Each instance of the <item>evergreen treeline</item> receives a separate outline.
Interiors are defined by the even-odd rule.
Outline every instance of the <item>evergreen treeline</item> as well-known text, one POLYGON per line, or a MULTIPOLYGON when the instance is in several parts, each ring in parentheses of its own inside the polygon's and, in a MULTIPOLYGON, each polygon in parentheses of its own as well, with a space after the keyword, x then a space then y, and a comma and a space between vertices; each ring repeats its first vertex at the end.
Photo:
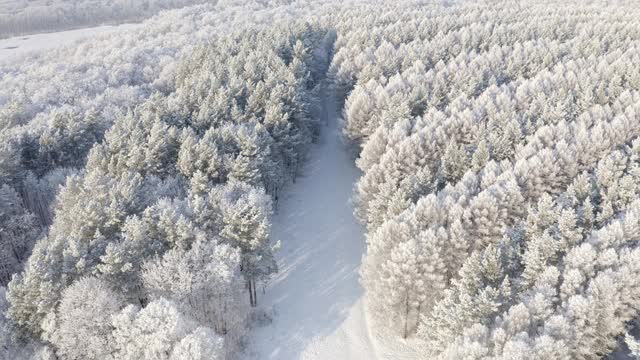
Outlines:
POLYGON ((361 271, 370 310, 380 324, 394 328, 400 336, 420 338, 426 358, 469 359, 568 359, 599 358, 610 353, 637 315, 640 293, 637 280, 638 230, 640 91, 638 8, 631 4, 500 2, 444 6, 390 5, 383 16, 362 18, 346 12, 343 17, 353 19, 341 26, 330 73, 337 93, 344 96, 344 133, 357 150, 357 165, 365 172, 355 188, 356 214, 368 227, 368 248, 361 271))
MULTIPOLYGON (((172 65, 160 64, 157 69, 118 65, 110 69, 96 59, 95 67, 101 74, 118 77, 108 86, 109 78, 95 78, 93 91, 70 89, 68 93, 85 97, 48 100, 55 103, 45 107, 31 89, 24 89, 25 97, 13 94, 3 107, 2 130, 3 156, 0 219, 2 223, 3 281, 8 281, 28 255, 24 270, 13 276, 6 292, 6 318, 3 322, 2 356, 12 358, 113 359, 224 359, 238 350, 245 334, 251 307, 258 303, 257 285, 278 270, 271 251, 278 245, 269 238, 270 217, 283 185, 294 178, 319 128, 316 122, 319 96, 328 66, 334 35, 316 22, 293 21, 281 26, 255 26, 216 36, 174 56, 172 65), (119 97, 105 100, 112 93, 119 97)), ((139 53, 177 50, 157 48, 158 35, 135 45, 139 53)), ((60 82, 87 82, 86 71, 93 66, 84 59, 83 79, 73 79, 75 63, 60 82)), ((20 76, 38 78, 30 73, 12 74, 7 70, 5 82, 17 82, 20 76)), ((138 62, 153 61, 154 54, 138 62)))

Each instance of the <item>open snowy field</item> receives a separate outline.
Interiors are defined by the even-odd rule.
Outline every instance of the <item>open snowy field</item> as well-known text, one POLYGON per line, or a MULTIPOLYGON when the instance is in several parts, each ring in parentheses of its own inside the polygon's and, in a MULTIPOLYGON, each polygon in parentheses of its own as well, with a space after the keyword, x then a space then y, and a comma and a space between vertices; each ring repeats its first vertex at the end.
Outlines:
POLYGON ((36 34, 0 39, 0 62, 10 62, 32 53, 39 53, 45 56, 43 52, 50 49, 54 49, 66 46, 71 47, 79 40, 86 39, 115 32, 119 32, 134 28, 140 25, 134 24, 123 24, 121 25, 108 25, 72 30, 56 32, 36 34))
POLYGON ((180 8, 191 5, 206 3, 214 4, 218 1, 200 0, 149 0, 137 1, 115 0, 3 0, 0 3, 0 39, 15 36, 41 33, 46 32, 59 32, 63 30, 91 28, 106 24, 117 24, 144 20, 164 10, 180 8))

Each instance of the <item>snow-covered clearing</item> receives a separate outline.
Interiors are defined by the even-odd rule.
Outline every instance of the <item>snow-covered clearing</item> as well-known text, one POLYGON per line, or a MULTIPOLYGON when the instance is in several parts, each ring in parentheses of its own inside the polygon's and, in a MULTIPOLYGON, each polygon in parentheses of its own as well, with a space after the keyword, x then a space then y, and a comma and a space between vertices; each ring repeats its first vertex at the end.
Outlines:
POLYGON ((282 247, 277 254, 280 271, 271 281, 264 295, 259 295, 259 305, 268 311, 273 310, 273 323, 252 330, 249 345, 245 355, 249 359, 324 359, 387 359, 390 353, 415 358, 399 343, 391 345, 372 336, 365 311, 363 291, 358 279, 358 272, 365 247, 364 230, 353 216, 353 210, 350 200, 353 186, 360 173, 340 140, 338 122, 334 102, 327 98, 325 102, 325 116, 328 125, 323 130, 319 143, 313 146, 310 158, 297 182, 288 188, 273 219, 272 238, 282 241, 282 247))
POLYGON ((28 53, 41 51, 58 47, 71 45, 80 40, 95 36, 134 28, 137 24, 123 24, 115 26, 108 25, 57 32, 36 34, 16 37, 4 39, 0 39, 0 62, 5 61, 17 61, 20 55, 24 55, 28 53))
POLYGON ((310 158, 301 176, 287 190, 273 219, 272 238, 282 241, 282 247, 277 255, 280 272, 271 280, 265 295, 258 301, 264 309, 274 309, 274 318, 271 324, 253 330, 248 352, 249 358, 264 359, 299 359, 374 358, 374 350, 368 333, 362 303, 363 290, 358 281, 358 271, 361 257, 365 249, 364 230, 352 216, 352 207, 349 201, 353 184, 360 174, 340 142, 334 106, 326 106, 328 124, 323 130, 319 143, 313 146, 310 158))

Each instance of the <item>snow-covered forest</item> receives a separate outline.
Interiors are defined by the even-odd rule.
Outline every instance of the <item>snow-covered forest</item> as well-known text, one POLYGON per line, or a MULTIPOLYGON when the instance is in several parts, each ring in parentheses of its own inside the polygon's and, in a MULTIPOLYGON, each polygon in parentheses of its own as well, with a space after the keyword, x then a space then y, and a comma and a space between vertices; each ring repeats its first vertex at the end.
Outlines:
POLYGON ((637 7, 596 2, 589 5, 511 2, 509 7, 500 2, 435 10, 429 7, 390 12, 387 16, 372 18, 355 17, 337 39, 331 74, 339 93, 346 94, 344 135, 357 147, 357 163, 364 173, 356 188, 357 215, 368 227, 368 247, 361 273, 373 315, 402 336, 422 339, 425 358, 575 359, 603 357, 611 351, 636 316, 640 298, 638 275, 640 228, 639 218, 640 84, 638 41, 640 26, 637 7))
POLYGON ((0 359, 290 359, 364 358, 423 359, 587 359, 640 357, 640 9, 635 1, 567 1, 499 0, 467 1, 145 1, 100 2, 98 1, 0 2, 0 36, 142 19, 169 8, 136 27, 94 36, 58 49, 29 53, 0 64, 0 359), (350 200, 361 228, 342 218, 350 200), (357 232, 365 232, 366 246, 362 254, 357 232), (351 282, 358 276, 362 292, 351 282))

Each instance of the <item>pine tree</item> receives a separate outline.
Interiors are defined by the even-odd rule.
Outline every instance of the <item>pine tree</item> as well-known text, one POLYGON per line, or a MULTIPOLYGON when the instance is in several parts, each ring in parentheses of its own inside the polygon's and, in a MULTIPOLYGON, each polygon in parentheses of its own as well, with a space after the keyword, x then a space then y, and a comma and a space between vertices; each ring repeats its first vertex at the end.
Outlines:
POLYGON ((442 160, 441 169, 443 180, 447 183, 454 183, 461 179, 463 174, 467 169, 467 155, 461 146, 452 141, 447 146, 442 160))
MULTIPOLYGON (((118 350, 114 356, 123 359, 165 359, 169 360, 182 359, 184 355, 189 354, 186 347, 195 341, 201 341, 202 332, 210 334, 211 330, 199 328, 195 322, 187 316, 179 311, 175 304, 165 299, 159 299, 141 309, 133 305, 126 306, 120 313, 113 316, 113 335, 115 346, 118 350)), ((213 338, 214 343, 200 350, 215 351, 215 353, 198 354, 207 358, 221 358, 225 355, 218 342, 213 338)))
POLYGON ((43 338, 55 345, 57 355, 69 359, 100 359, 111 356, 116 350, 112 335, 111 316, 117 313, 124 307, 125 303, 121 295, 111 290, 105 281, 95 278, 82 278, 63 291, 61 302, 54 314, 50 313, 45 323, 45 332, 43 338), (86 295, 91 294, 90 300, 86 295))
POLYGON ((246 280, 252 307, 257 305, 256 281, 278 270, 271 254, 271 245, 269 239, 270 218, 272 210, 271 199, 265 194, 264 190, 257 189, 242 183, 230 183, 213 189, 209 196, 219 202, 220 219, 219 230, 220 236, 231 245, 241 249, 241 270, 246 280))
POLYGON ((183 313, 188 314, 200 323, 209 325, 217 334, 226 335, 229 340, 237 341, 244 331, 245 317, 247 310, 240 298, 242 279, 239 271, 240 259, 239 251, 224 244, 219 244, 214 240, 206 240, 203 235, 187 251, 177 248, 168 251, 162 257, 149 260, 143 266, 141 275, 144 288, 151 301, 163 298, 171 300, 180 308, 183 313))
POLYGON ((483 139, 478 144, 476 149, 473 154, 472 159, 472 168, 477 171, 484 167, 488 161, 490 157, 490 155, 487 144, 483 139))
POLYGON ((2 185, 0 188, 0 231, 0 265, 0 283, 5 284, 9 281, 12 275, 20 270, 23 262, 27 259, 34 244, 41 232, 40 227, 34 216, 23 207, 22 200, 16 191, 8 185, 2 185))

